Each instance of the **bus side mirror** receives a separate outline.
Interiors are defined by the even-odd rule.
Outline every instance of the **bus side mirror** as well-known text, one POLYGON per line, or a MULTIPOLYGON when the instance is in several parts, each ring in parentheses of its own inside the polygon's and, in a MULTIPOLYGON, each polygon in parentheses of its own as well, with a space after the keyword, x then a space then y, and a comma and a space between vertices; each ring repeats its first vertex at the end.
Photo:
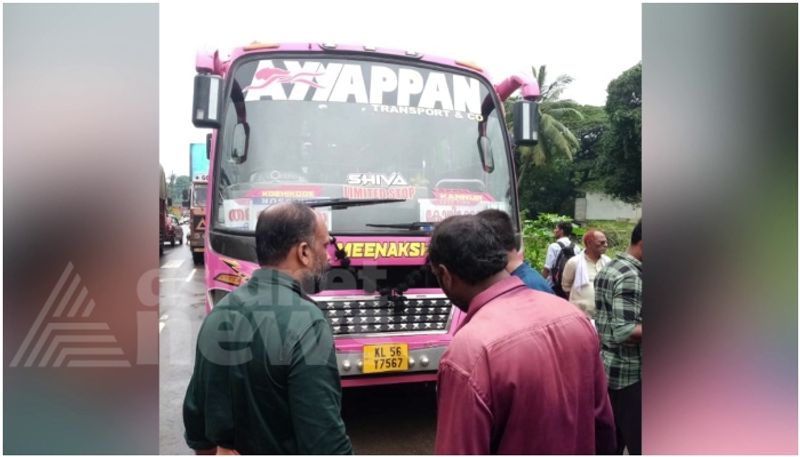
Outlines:
POLYGON ((195 127, 202 128, 219 128, 220 124, 220 108, 222 97, 222 77, 215 75, 197 74, 194 79, 193 111, 192 116, 192 121, 195 127))
POLYGON ((517 146, 535 146, 538 142, 538 134, 539 120, 538 103, 531 101, 522 100, 515 103, 512 108, 513 118, 513 133, 515 142, 517 146))

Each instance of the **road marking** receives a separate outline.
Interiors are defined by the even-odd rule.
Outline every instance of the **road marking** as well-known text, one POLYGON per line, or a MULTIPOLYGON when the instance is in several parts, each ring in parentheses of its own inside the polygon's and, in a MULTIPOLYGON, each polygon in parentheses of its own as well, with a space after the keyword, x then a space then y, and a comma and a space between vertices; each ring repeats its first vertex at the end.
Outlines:
POLYGON ((190 282, 192 279, 196 271, 196 268, 193 268, 191 272, 187 277, 185 281, 186 282, 190 282))
POLYGON ((159 322, 159 334, 161 333, 166 324, 166 322, 159 322))
POLYGON ((179 259, 177 260, 173 260, 169 261, 162 266, 161 268, 166 269, 174 269, 178 268, 183 264, 185 260, 179 259))

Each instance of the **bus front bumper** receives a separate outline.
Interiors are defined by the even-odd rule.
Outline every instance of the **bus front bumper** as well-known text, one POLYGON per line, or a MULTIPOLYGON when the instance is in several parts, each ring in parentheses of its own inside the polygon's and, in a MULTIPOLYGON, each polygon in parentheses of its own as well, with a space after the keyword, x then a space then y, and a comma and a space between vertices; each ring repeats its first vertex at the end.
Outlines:
POLYGON ((438 366, 447 346, 432 346, 408 350, 408 369, 401 371, 390 371, 378 373, 364 373, 362 352, 336 352, 338 370, 344 387, 420 382, 435 381, 437 377, 438 366))

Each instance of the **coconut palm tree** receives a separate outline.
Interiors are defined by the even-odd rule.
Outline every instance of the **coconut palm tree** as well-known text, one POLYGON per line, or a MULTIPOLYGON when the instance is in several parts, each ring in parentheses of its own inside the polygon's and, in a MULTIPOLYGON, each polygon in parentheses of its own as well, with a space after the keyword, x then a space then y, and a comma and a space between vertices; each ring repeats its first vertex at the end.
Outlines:
POLYGON ((569 84, 571 84, 574 80, 571 76, 564 74, 558 76, 555 81, 549 84, 546 84, 546 79, 547 75, 546 70, 546 65, 541 65, 538 70, 534 67, 531 67, 532 73, 534 77, 539 85, 541 95, 539 101, 543 103, 546 102, 551 102, 559 100, 560 96, 569 84))
POLYGON ((573 155, 579 146, 579 142, 573 133, 558 120, 570 116, 575 116, 582 119, 583 115, 577 110, 558 100, 564 90, 574 79, 564 74, 558 76, 553 83, 548 84, 546 80, 546 64, 538 68, 532 67, 533 76, 539 84, 541 95, 539 102, 539 143, 533 147, 521 147, 519 151, 520 157, 520 177, 527 166, 540 166, 555 157, 560 156, 572 160, 573 155))

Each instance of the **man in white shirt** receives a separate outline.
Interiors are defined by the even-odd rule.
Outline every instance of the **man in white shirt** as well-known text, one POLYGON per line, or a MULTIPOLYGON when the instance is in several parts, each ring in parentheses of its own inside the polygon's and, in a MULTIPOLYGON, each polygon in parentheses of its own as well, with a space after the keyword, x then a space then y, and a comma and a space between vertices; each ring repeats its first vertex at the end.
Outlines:
POLYGON ((611 259, 604 254, 607 249, 607 238, 601 231, 590 229, 585 234, 583 238, 584 249, 583 253, 577 254, 568 260, 564 268, 561 284, 563 290, 569 294, 569 301, 577 306, 593 320, 597 311, 594 300, 594 280, 597 274, 611 259))
POLYGON ((548 247, 542 274, 547 281, 553 286, 553 280, 551 276, 551 272, 555 265, 556 260, 562 248, 561 244, 565 247, 572 243, 569 237, 572 235, 572 226, 571 222, 559 222, 554 229, 554 233, 556 240, 556 242, 550 244, 548 247))

